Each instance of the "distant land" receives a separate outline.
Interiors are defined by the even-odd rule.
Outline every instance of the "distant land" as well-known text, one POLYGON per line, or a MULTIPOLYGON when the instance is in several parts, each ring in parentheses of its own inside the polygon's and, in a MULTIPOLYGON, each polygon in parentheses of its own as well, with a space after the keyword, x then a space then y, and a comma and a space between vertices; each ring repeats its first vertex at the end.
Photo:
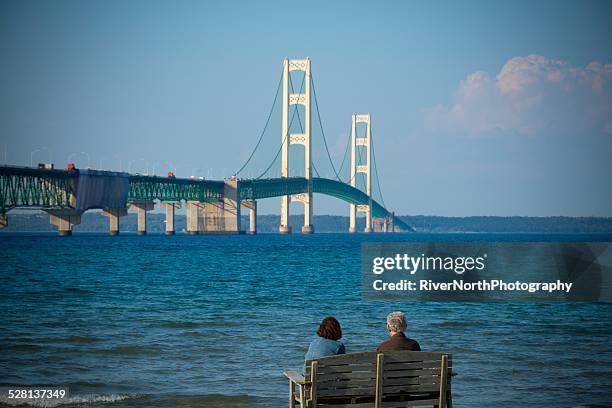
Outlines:
MULTIPOLYGON (((612 233, 612 217, 509 217, 487 216, 453 217, 429 216, 416 215, 418 216, 401 216, 402 220, 413 227, 416 232, 451 233, 471 232, 508 233, 512 232, 535 233, 612 233)), ((9 217, 9 225, 0 231, 0 233, 29 232, 51 232, 57 229, 49 223, 49 215, 43 212, 10 212, 9 217)), ((348 232, 349 219, 347 216, 321 215, 314 217, 315 232, 348 232)), ((74 232, 108 232, 108 219, 97 212, 87 212, 82 217, 82 223, 74 228, 74 232)), ((274 233, 278 231, 279 215, 258 215, 258 233, 274 233)), ((163 233, 165 226, 164 221, 165 217, 163 213, 148 213, 147 230, 151 233, 163 233)), ((120 230, 126 232, 136 232, 136 214, 131 213, 120 219, 120 230)), ((175 226, 177 233, 184 231, 186 225, 185 215, 177 214, 175 218, 175 226)), ((295 231, 299 231, 303 218, 299 215, 290 216, 290 223, 295 231)), ((358 218, 358 228, 363 231, 364 219, 358 218)), ((244 217, 243 225, 248 227, 248 218, 244 217)))

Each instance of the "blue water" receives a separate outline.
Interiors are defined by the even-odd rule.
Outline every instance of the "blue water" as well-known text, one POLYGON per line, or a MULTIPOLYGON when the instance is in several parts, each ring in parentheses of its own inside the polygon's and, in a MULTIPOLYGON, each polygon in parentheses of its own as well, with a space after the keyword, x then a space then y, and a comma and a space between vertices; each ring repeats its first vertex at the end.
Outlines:
POLYGON ((394 309, 404 310, 409 318, 409 336, 417 339, 425 350, 454 353, 453 399, 456 407, 577 406, 612 406, 612 305, 588 303, 392 303, 361 301, 359 263, 361 241, 612 241, 612 235, 456 234, 375 235, 319 234, 304 236, 259 235, 255 236, 109 236, 83 234, 64 239, 51 235, 27 236, 0 236, 0 386, 34 384, 70 386, 72 406, 177 406, 286 407, 287 384, 282 375, 283 369, 297 369, 322 317, 332 314, 342 323, 347 352, 373 350, 386 336, 384 316, 394 309))

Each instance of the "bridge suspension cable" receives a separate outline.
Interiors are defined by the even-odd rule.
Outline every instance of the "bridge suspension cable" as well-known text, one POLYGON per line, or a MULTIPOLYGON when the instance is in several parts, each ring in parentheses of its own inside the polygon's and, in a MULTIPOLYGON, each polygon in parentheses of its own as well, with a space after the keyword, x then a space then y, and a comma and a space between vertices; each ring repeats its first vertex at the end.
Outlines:
MULTIPOLYGON (((261 179, 270 170, 277 160, 281 152, 284 145, 287 141, 289 137, 290 129, 296 115, 297 113, 300 128, 303 133, 303 128, 299 116, 298 107, 299 106, 295 105, 294 109, 288 128, 287 134, 284 135, 282 142, 272 161, 260 175, 255 179, 261 179)), ((289 74, 289 82, 292 94, 294 93, 294 89, 291 77, 289 74)), ((305 80, 305 74, 300 87, 300 93, 302 93, 304 88, 305 80)), ((282 81, 282 75, 281 78, 282 81)))
POLYGON ((382 205, 386 208, 386 205, 384 200, 382 191, 380 185, 380 180, 377 168, 376 159, 376 157, 374 145, 375 145, 372 130, 370 136, 371 140, 372 156, 373 160, 374 170, 376 180, 378 189, 380 196, 382 205))
POLYGON ((313 161, 311 164, 314 172, 317 177, 320 177, 320 175, 316 168, 315 164, 314 163, 313 161))
POLYGON ((313 92, 315 104, 317 112, 317 115, 324 143, 326 152, 334 173, 338 181, 342 181, 332 161, 325 135, 320 114, 315 85, 314 82, 314 77, 311 73, 311 81, 313 92))
POLYGON ((239 175, 242 170, 246 167, 254 156, 256 152, 262 141, 271 119, 278 97, 279 92, 282 82, 282 71, 280 77, 275 95, 274 100, 269 113, 264 127, 254 148, 246 161, 239 170, 234 173, 235 176, 239 175))
POLYGON ((351 140, 351 130, 349 130, 348 135, 347 142, 345 150, 343 157, 338 173, 341 173, 347 158, 350 146, 351 140))

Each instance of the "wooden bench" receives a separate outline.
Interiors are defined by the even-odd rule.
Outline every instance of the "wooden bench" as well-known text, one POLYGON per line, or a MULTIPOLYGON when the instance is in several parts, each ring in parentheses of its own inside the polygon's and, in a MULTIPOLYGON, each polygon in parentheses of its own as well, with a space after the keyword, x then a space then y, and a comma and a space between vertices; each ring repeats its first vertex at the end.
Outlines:
POLYGON ((289 379, 289 406, 293 408, 298 404, 303 408, 340 408, 344 407, 359 408, 396 408, 428 405, 443 408, 452 408, 451 387, 452 365, 452 355, 445 353, 402 351, 393 351, 384 353, 368 352, 332 356, 305 362, 305 374, 294 371, 288 371, 283 374, 289 379))

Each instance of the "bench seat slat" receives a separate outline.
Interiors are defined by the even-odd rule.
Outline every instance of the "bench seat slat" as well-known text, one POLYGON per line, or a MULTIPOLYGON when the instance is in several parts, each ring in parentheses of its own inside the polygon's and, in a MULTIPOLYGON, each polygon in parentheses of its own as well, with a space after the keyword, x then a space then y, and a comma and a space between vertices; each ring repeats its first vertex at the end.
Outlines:
MULTIPOLYGON (((401 370, 406 369, 414 369, 431 368, 435 368, 440 369, 440 360, 437 361, 410 362, 393 362, 393 363, 385 361, 384 368, 385 371, 401 370)), ((453 366, 449 363, 448 368, 453 366)))
MULTIPOLYGON (((334 365, 335 366, 323 365, 319 366, 318 369, 317 374, 321 374, 341 372, 347 372, 370 371, 375 372, 375 364, 371 364, 367 363, 368 364, 334 365)), ((308 368, 306 371, 308 375, 310 370, 308 368)))
POLYGON ((375 373, 369 372, 358 372, 354 373, 341 373, 319 374, 317 376, 317 383, 323 382, 336 381, 347 381, 361 379, 375 379, 375 373))
POLYGON ((434 352, 412 351, 386 351, 382 353, 385 355, 385 363, 389 362, 420 361, 440 361, 441 355, 445 354, 449 355, 449 362, 450 360, 450 354, 438 352, 434 352))
MULTIPOLYGON (((426 399, 420 399, 401 401, 382 401, 382 408, 404 408, 416 406, 431 406, 437 404, 438 400, 437 398, 430 398, 426 399)), ((320 404, 317 404, 317 408, 374 408, 374 402, 348 403, 342 403, 324 402, 320 404)))
POLYGON ((439 376, 441 372, 440 368, 435 369, 431 368, 432 369, 416 370, 412 369, 408 370, 404 370, 386 371, 383 374, 383 378, 389 378, 410 377, 415 377, 419 376, 426 377, 435 376, 439 376))
POLYGON ((439 384, 421 384, 417 385, 407 385, 383 386, 383 393, 385 396, 394 394, 398 394, 416 392, 434 392, 439 391, 440 387, 439 384))

